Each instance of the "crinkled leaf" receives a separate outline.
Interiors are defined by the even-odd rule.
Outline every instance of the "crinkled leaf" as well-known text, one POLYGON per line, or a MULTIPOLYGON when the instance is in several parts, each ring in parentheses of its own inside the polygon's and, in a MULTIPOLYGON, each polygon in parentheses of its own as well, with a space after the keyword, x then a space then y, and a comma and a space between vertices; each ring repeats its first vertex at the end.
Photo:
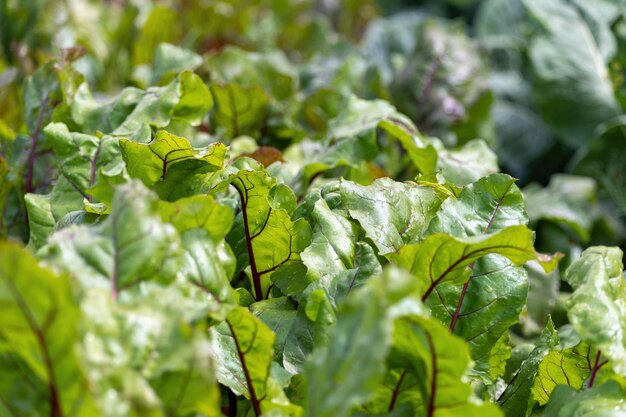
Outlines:
POLYGON ((163 283, 169 283, 174 279, 180 259, 180 241, 174 227, 162 222, 158 209, 156 196, 137 181, 118 187, 112 206, 111 213, 103 223, 92 226, 72 226, 51 235, 46 252, 48 258, 62 269, 69 272, 85 286, 107 286, 112 288, 114 298, 120 290, 131 287, 147 280, 163 283))
POLYGON ((311 217, 315 222, 313 238, 310 246, 302 252, 301 257, 307 268, 307 278, 315 282, 306 289, 303 295, 307 295, 315 289, 322 288, 335 304, 356 288, 362 285, 371 277, 380 274, 382 270, 374 248, 367 243, 357 241, 356 226, 346 218, 330 210, 325 200, 320 199, 316 203, 311 217))
POLYGON ((396 251, 406 244, 417 242, 423 235, 440 206, 441 198, 432 188, 418 185, 413 183, 399 183, 384 177, 367 186, 361 186, 355 183, 347 181, 342 181, 339 186, 339 192, 341 196, 343 205, 351 217, 358 221, 368 237, 373 241, 381 255, 386 255, 396 251))
POLYGON ((626 376, 626 282, 624 278, 622 261, 623 253, 619 248, 597 246, 585 250, 577 261, 571 264, 565 274, 565 279, 575 289, 566 302, 569 319, 582 340, 597 349, 601 350, 603 355, 607 357, 616 373, 626 376))

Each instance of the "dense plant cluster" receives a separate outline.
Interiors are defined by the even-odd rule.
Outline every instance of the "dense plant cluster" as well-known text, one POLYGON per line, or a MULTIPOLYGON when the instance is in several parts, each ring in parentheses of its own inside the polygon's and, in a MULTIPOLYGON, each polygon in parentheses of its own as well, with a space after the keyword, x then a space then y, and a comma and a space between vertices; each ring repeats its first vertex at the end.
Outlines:
POLYGON ((0 1, 0 417, 231 416, 386 417, 623 415, 626 409, 626 290, 620 245, 624 244, 626 134, 624 70, 626 58, 626 5, 613 0, 473 0, 423 1, 419 9, 407 11, 402 1, 172 1, 0 1))

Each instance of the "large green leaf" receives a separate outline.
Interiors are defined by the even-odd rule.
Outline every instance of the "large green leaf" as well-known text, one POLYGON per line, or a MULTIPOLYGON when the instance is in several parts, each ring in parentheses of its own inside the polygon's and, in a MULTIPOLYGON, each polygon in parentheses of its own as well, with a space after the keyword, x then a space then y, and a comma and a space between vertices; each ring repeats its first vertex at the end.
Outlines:
MULTIPOLYGON (((395 403, 389 403, 389 412, 395 406, 400 406, 406 401, 410 403, 415 416, 445 416, 452 415, 475 416, 501 416, 494 404, 482 403, 472 397, 472 387, 463 380, 470 363, 469 352, 462 340, 450 334, 445 327, 433 319, 413 315, 396 321, 394 325, 394 341, 393 350, 388 360, 391 367, 401 367, 409 374, 413 374, 416 380, 416 386, 406 388, 400 391, 395 403)), ((400 380, 395 389, 402 389, 400 380)))
POLYGON ((612 366, 616 373, 626 376, 626 282, 624 278, 622 261, 623 253, 618 247, 591 247, 584 251, 580 258, 567 269, 565 276, 568 283, 575 289, 566 302, 570 321, 583 341, 595 348, 602 350, 602 355, 609 359, 612 366))
POLYGON ((134 181, 118 188, 113 201, 111 213, 103 223, 92 226, 72 226, 55 233, 50 239, 46 250, 48 258, 61 269, 67 271, 84 286, 110 287, 113 298, 117 297, 119 291, 132 287, 146 280, 167 284, 174 279, 180 260, 180 240, 173 226, 162 222, 158 209, 156 196, 148 190, 141 183, 134 181))
POLYGON ((242 170, 233 175, 226 181, 236 189, 240 199, 243 231, 234 243, 233 248, 238 256, 247 254, 247 261, 250 265, 252 282, 255 297, 258 301, 266 297, 271 284, 270 277, 280 267, 299 262, 301 253, 310 243, 311 231, 309 224, 303 219, 292 221, 289 213, 286 209, 294 210, 295 205, 295 197, 288 187, 275 184, 275 180, 265 172, 242 170))
POLYGON ((3 359, 0 363, 4 377, 20 385, 23 391, 9 384, 0 384, 0 411, 4 415, 45 415, 60 417, 70 414, 80 416, 96 416, 100 413, 94 405, 90 387, 82 368, 78 354, 80 311, 71 291, 69 279, 65 276, 59 276, 40 266, 34 256, 15 243, 0 242, 0 302, 2 313, 2 320, 0 324, 0 343, 3 359), (34 404, 29 402, 34 400, 41 401, 34 404))
POLYGON ((556 258, 537 254, 533 247, 533 232, 523 225, 508 227, 498 232, 477 236, 458 238, 442 233, 431 235, 419 243, 405 246, 399 251, 391 256, 391 260, 400 266, 406 268, 418 277, 424 301, 428 298, 440 283, 461 284, 467 281, 470 273, 469 264, 488 254, 496 254, 506 257, 515 265, 521 265, 530 260, 539 259, 547 269, 553 269, 556 265, 556 258))
MULTIPOLYGON (((446 324, 450 325, 453 331, 467 341, 475 365, 472 373, 488 381, 497 376, 498 368, 491 369, 493 356, 492 351, 502 336, 513 324, 517 323, 519 315, 526 302, 526 296, 528 289, 526 274, 523 268, 512 265, 510 261, 502 256, 490 255, 471 264, 472 273, 462 289, 455 285, 440 284, 436 289, 437 297, 429 297, 428 304, 436 317, 446 324)), ((450 197, 443 204, 429 228, 430 232, 445 232, 457 237, 478 236, 486 233, 499 231, 511 226, 525 225, 528 221, 525 209, 523 196, 515 184, 515 179, 505 174, 493 174, 465 187, 456 198, 450 197)))
POLYGON ((414 243, 420 240, 441 204, 441 198, 434 189, 408 182, 404 183, 396 182, 387 178, 382 178, 367 186, 361 186, 353 182, 343 181, 339 184, 339 191, 342 201, 342 205, 353 219, 357 220, 365 232, 366 236, 372 240, 376 246, 380 255, 387 255, 397 251, 406 244, 414 243))
POLYGON ((561 136, 569 145, 574 146, 586 143, 596 126, 618 113, 618 107, 608 75, 608 70, 593 34, 583 17, 579 15, 575 7, 562 0, 522 0, 529 14, 538 24, 542 31, 532 39, 529 49, 529 58, 534 72, 533 83, 533 93, 542 116, 561 136))

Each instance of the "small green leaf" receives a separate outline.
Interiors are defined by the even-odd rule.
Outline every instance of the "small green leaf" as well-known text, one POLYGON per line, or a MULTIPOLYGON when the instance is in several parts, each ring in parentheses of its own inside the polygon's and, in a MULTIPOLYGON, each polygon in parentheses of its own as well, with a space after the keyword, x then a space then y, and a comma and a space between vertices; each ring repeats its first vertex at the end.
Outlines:
POLYGON ((507 417, 529 416, 535 404, 532 398, 532 391, 538 371, 540 365, 544 359, 559 343, 559 337, 551 320, 550 320, 530 354, 522 363, 519 369, 513 376, 504 390, 497 399, 498 404, 507 417))
POLYGON ((591 373, 595 353, 589 345, 582 343, 575 347, 561 351, 554 350, 548 353, 539 364, 532 391, 533 398, 542 406, 548 403, 555 388, 559 385, 566 385, 576 390, 580 390, 591 373))
POLYGON ((192 148, 191 143, 186 139, 161 130, 157 134, 153 141, 147 144, 136 143, 125 139, 120 140, 121 151, 130 176, 141 179, 146 185, 150 187, 166 178, 169 169, 177 164, 187 161, 199 161, 201 166, 213 171, 222 168, 227 148, 221 143, 216 143, 204 148, 198 149, 192 148))

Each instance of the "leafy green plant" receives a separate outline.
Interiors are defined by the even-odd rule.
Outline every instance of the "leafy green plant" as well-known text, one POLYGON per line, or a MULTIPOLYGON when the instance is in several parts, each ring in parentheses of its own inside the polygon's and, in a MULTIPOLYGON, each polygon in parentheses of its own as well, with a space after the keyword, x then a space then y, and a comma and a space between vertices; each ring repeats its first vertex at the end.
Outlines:
POLYGON ((0 416, 181 416, 341 416, 558 416, 623 413, 626 388, 626 287, 619 243, 623 243, 623 180, 617 173, 624 144, 621 89, 616 68, 623 58, 623 6, 599 0, 601 14, 582 2, 514 0, 423 2, 423 9, 367 23, 378 13, 374 3, 254 2, 77 2, 0 2, 0 375, 0 416), (564 151, 572 171, 552 176, 548 184, 531 170, 557 144, 585 144, 579 155, 564 151), (59 37, 73 44, 55 56, 49 51, 58 45, 47 12, 67 20, 59 37), (459 23, 445 20, 446 9, 472 16, 478 44, 459 23), (517 155, 513 137, 541 144, 517 155), (524 183, 501 171, 499 157, 506 168, 523 175, 524 183))

